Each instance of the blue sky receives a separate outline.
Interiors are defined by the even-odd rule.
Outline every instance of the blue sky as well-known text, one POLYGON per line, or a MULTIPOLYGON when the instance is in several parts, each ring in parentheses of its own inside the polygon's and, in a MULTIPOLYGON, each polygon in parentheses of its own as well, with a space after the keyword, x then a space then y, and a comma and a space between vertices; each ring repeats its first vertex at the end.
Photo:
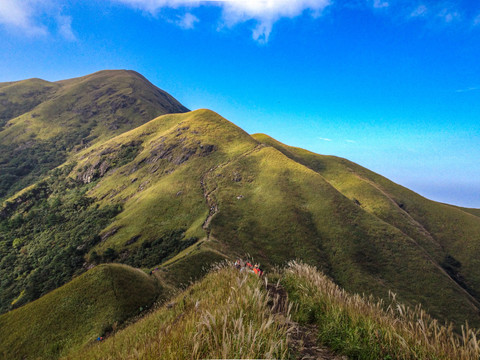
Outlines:
POLYGON ((435 200, 464 206, 480 208, 480 27, 480 1, 384 0, 236 0, 224 1, 146 0, 63 1, 55 0, 0 0, 0 82, 36 77, 52 81, 84 75, 103 69, 132 69, 141 73, 156 85, 170 93, 190 109, 210 108, 251 133, 264 132, 285 143, 305 148, 318 153, 345 157, 435 200))

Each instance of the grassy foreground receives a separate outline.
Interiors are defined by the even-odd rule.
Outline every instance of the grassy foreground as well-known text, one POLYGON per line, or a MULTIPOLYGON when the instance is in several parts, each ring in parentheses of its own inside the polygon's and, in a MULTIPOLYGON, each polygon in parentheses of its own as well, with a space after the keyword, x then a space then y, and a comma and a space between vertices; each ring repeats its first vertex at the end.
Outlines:
POLYGON ((200 282, 193 285, 167 305, 101 343, 87 346, 82 350, 70 355, 65 359, 190 359, 247 358, 284 359, 288 358, 288 315, 274 314, 270 311, 269 300, 262 281, 252 274, 242 273, 231 267, 220 267, 210 273, 200 282))
POLYGON ((194 284, 169 303, 100 343, 90 343, 79 350, 71 353, 64 359, 208 359, 221 358, 296 359, 304 355, 292 336, 306 330, 304 325, 318 333, 318 346, 326 346, 339 355, 346 355, 350 359, 399 359, 478 360, 480 353, 478 332, 464 327, 461 335, 454 332, 451 326, 443 326, 419 308, 410 309, 395 301, 394 295, 390 305, 357 295, 348 294, 312 266, 291 262, 287 268, 269 276, 278 281, 276 285, 269 285, 268 289, 283 287, 289 299, 276 297, 283 291, 267 292, 267 280, 263 281, 253 274, 239 271, 231 266, 218 266, 201 281, 194 284))
POLYGON ((479 332, 468 328, 468 325, 463 326, 461 335, 455 334, 451 325, 444 326, 428 315, 419 307, 411 309, 395 301, 395 297, 392 293, 392 302, 388 307, 384 302, 356 295, 350 295, 313 267, 291 262, 281 281, 295 307, 294 319, 302 323, 317 325, 319 340, 330 348, 353 359, 413 359, 478 360, 480 355, 479 332))

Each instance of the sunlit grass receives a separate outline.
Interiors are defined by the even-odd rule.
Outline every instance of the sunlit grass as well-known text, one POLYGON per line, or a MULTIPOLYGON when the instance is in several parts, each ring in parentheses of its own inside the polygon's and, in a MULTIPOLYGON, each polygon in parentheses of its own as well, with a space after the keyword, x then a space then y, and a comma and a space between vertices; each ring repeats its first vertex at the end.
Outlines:
POLYGON ((479 332, 463 325, 461 334, 457 334, 450 324, 443 325, 428 315, 421 307, 411 308, 395 301, 395 295, 391 294, 391 303, 387 304, 383 301, 378 301, 370 297, 349 294, 312 266, 290 262, 282 281, 295 308, 294 318, 303 323, 315 324, 319 331, 319 340, 331 348, 354 359, 411 359, 478 360, 480 353, 479 332))
POLYGON ((285 359, 288 355, 288 346, 287 337, 289 330, 288 315, 273 314, 269 304, 270 300, 265 290, 262 280, 250 273, 240 272, 232 267, 220 267, 210 273, 200 282, 193 285, 169 303, 140 321, 121 331, 102 343, 89 346, 81 351, 66 357, 66 359, 194 359, 221 358, 268 358, 285 359))

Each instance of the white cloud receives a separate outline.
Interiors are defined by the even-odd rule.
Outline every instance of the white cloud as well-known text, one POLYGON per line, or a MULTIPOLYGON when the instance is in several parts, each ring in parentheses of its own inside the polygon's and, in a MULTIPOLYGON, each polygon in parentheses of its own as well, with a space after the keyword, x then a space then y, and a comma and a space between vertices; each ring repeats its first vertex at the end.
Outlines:
POLYGON ((356 141, 347 139, 346 142, 351 143, 356 143, 356 141))
POLYGON ((470 87, 468 88, 455 90, 455 92, 460 93, 462 93, 467 92, 480 90, 480 87, 476 86, 477 87, 470 87))
POLYGON ((192 29, 195 27, 195 23, 199 22, 199 19, 194 15, 190 13, 187 13, 180 17, 180 19, 175 23, 183 29, 192 29))
POLYGON ((55 29, 61 37, 69 41, 75 41, 76 37, 72 29, 72 16, 61 15, 61 3, 57 0, 0 0, 0 27, 2 24, 5 28, 17 30, 28 36, 44 36, 49 34, 49 27, 45 24, 50 24, 50 30, 55 29))
POLYGON ((76 36, 73 32, 71 25, 72 24, 72 20, 71 16, 61 16, 61 15, 57 17, 58 28, 59 34, 67 40, 71 41, 75 41, 76 40, 76 36))
POLYGON ((44 35, 48 32, 45 27, 40 25, 35 24, 33 18, 36 13, 35 9, 38 3, 36 0, 0 0, 0 24, 10 28, 14 28, 19 29, 28 35, 44 35))
POLYGON ((324 141, 329 141, 329 142, 333 140, 328 138, 319 137, 318 139, 324 141))
POLYGON ((438 14, 438 18, 439 16, 444 22, 449 23, 450 23, 455 20, 460 19, 460 15, 457 11, 444 8, 446 9, 442 9, 438 14))
POLYGON ((390 4, 386 1, 378 0, 374 0, 373 3, 373 7, 378 9, 381 8, 385 8, 389 7, 390 4))
POLYGON ((480 14, 476 16, 473 22, 474 26, 480 25, 480 14))
POLYGON ((426 15, 428 11, 428 8, 424 5, 420 5, 409 15, 412 17, 421 17, 426 15))
POLYGON ((222 18, 225 26, 231 27, 237 24, 251 20, 257 21, 257 25, 252 32, 252 37, 259 42, 267 42, 274 23, 282 18, 293 18, 300 15, 305 11, 309 11, 313 17, 319 16, 324 9, 331 4, 331 0, 222 0, 218 1, 210 0, 205 1, 187 0, 110 0, 113 1, 123 3, 142 10, 155 14, 163 8, 179 8, 183 7, 192 8, 204 5, 217 6, 222 9, 222 18))

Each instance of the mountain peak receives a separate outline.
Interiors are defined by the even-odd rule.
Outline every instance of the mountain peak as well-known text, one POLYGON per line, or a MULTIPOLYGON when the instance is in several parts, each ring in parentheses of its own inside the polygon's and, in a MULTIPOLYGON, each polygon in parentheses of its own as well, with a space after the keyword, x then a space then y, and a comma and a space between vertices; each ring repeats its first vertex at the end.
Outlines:
POLYGON ((154 85, 141 75, 131 70, 105 70, 84 76, 55 82, 49 82, 38 78, 3 84, 0 88, 0 149, 2 154, 0 158, 0 198, 29 184, 40 175, 62 163, 70 151, 76 151, 98 141, 108 139, 139 126, 161 115, 173 113, 182 113, 190 111, 170 95, 154 85), (13 159, 20 160, 27 168, 17 171, 12 163, 13 159), (38 175, 31 179, 32 172, 38 175))

